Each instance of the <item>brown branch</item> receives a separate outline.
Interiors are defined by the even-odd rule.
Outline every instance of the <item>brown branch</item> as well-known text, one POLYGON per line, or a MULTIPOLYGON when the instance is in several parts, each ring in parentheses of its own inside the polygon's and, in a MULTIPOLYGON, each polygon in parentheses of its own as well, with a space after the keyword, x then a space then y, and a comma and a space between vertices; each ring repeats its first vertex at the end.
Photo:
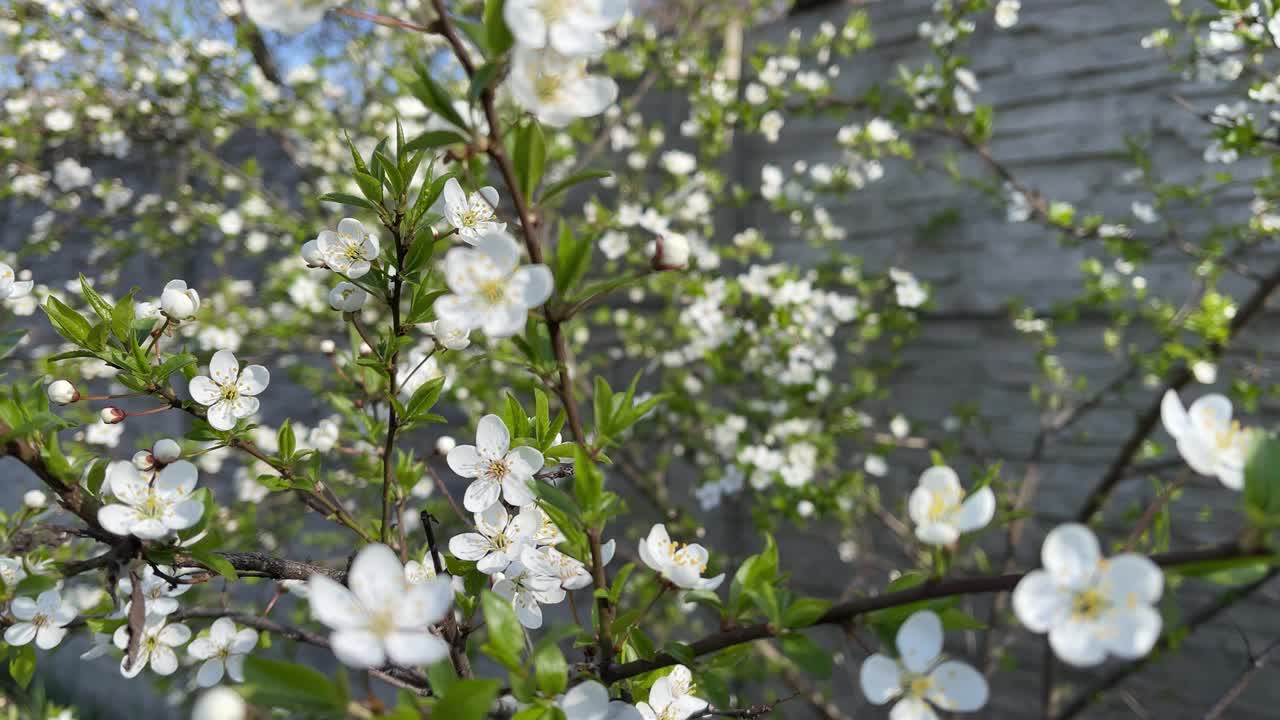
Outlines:
MULTIPOLYGON (((870 612, 931 599, 1007 591, 1012 590, 1026 573, 1018 572, 999 575, 947 579, 927 583, 901 591, 854 599, 833 606, 813 625, 844 625, 870 612)), ((1153 555, 1150 559, 1162 568, 1203 562, 1250 557, 1264 558, 1270 556, 1265 549, 1249 547, 1234 542, 1220 545, 1153 555)), ((689 643, 694 656, 705 655, 737 645, 779 635, 785 630, 767 622, 726 630, 689 643)), ((660 653, 651 659, 634 661, 611 667, 601 673, 604 680, 610 683, 683 662, 669 654, 660 653)))
MULTIPOLYGON (((1127 471, 1147 438, 1155 429, 1160 419, 1162 397, 1168 390, 1179 391, 1194 378, 1190 368, 1183 366, 1156 395, 1139 417, 1138 422, 1098 484, 1087 498, 1076 519, 1081 522, 1088 522, 1100 509, 1116 486, 1127 475, 1127 471)), ((1208 348, 1210 357, 1216 358, 1224 352, 1226 343, 1235 338, 1264 308, 1271 295, 1280 285, 1280 265, 1264 277, 1231 320, 1226 339, 1223 343, 1212 343, 1208 348)))

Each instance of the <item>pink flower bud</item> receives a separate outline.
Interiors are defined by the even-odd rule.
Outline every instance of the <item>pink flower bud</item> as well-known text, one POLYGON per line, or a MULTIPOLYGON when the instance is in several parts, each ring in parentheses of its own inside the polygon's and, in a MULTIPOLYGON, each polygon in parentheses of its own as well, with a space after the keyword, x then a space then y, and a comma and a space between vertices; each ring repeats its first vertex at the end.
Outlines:
POLYGON ((154 469, 156 464, 156 459, 151 452, 144 450, 140 450, 133 455, 132 459, 132 463, 137 470, 144 472, 154 469))
POLYGON ((103 423, 108 424, 114 424, 122 422, 127 416, 125 412, 117 407, 109 406, 102 409, 100 416, 103 423))
POLYGON ((663 271, 682 270, 688 265, 690 250, 688 239, 682 235, 673 233, 663 236, 658 236, 654 242, 651 260, 651 266, 654 270, 663 271))

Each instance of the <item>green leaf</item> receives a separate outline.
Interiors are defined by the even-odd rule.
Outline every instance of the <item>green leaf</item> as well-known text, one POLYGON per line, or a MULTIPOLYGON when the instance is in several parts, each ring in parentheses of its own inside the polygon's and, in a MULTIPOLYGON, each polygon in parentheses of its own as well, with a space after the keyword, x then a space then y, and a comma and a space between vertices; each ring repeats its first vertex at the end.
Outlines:
POLYGON ((278 431, 277 444, 279 457, 287 461, 292 458, 296 448, 296 441, 295 434, 291 426, 291 419, 286 419, 281 425, 278 431))
POLYGON ((86 345, 91 331, 91 326, 85 317, 53 296, 49 296, 43 308, 48 316, 56 331, 65 338, 78 345, 86 345))
POLYGON ((1258 442, 1244 470, 1244 481, 1243 500, 1247 519, 1253 527, 1265 530, 1280 529, 1280 441, 1273 437, 1267 437, 1258 442))
POLYGON ((428 381, 416 390, 406 406, 406 417, 411 420, 426 413, 435 405, 443 389, 446 378, 442 376, 428 381))
POLYGON ((348 703, 344 687, 318 671, 299 664, 267 659, 256 655, 249 655, 245 662, 245 682, 243 692, 250 703, 267 707, 278 707, 294 712, 307 711, 324 711, 330 713, 343 713, 348 703))
POLYGON ((134 292, 130 293, 119 300, 111 310, 110 319, 110 325, 112 333, 130 348, 136 343, 136 337, 132 329, 135 318, 134 301, 134 292))
POLYGON ((168 379, 172 374, 196 363, 198 358, 189 353, 182 353, 168 357, 158 366, 152 372, 152 376, 162 383, 166 383, 168 379))
POLYGON ((523 127, 518 130, 515 144, 513 161, 520 184, 520 189, 526 198, 533 198, 544 171, 546 158, 546 148, 545 139, 540 124, 534 119, 530 118, 523 127))
POLYGON ((496 62, 490 62, 479 68, 473 76, 468 89, 468 96, 473 102, 480 99, 485 90, 491 85, 501 69, 501 66, 496 62))
POLYGON ((7 357, 19 344, 26 334, 26 330, 12 330, 0 334, 0 359, 7 357))
POLYGON ((578 503, 586 513, 590 513, 598 509, 603 493, 603 476, 583 447, 575 444, 574 459, 574 475, 573 490, 578 503))
POLYGON ((28 687, 36 669, 36 655, 34 645, 28 644, 16 649, 16 654, 9 660, 9 673, 12 679, 23 689, 28 687))
POLYGON ((832 606, 830 601, 814 598, 799 598, 785 609, 783 616, 784 625, 789 628, 799 628, 811 625, 819 619, 832 606))
POLYGON ((82 292, 93 310, 104 320, 111 320, 112 316, 112 305, 93 289, 86 277, 82 273, 78 275, 82 292))
POLYGON ((442 130, 426 131, 407 143, 405 147, 408 152, 437 148, 455 144, 464 144, 468 142, 466 138, 454 131, 442 130))
POLYGON ((513 37, 505 22, 503 14, 505 0, 486 0, 483 16, 487 40, 491 53, 495 56, 502 54, 513 45, 513 37))
POLYGON ((431 716, 451 720, 484 720, 487 715, 501 684, 495 679, 468 679, 458 681, 452 685, 432 710, 431 716))
POLYGON ((319 200, 323 202, 330 202, 376 211, 377 207, 373 203, 366 199, 352 194, 339 192, 329 192, 320 196, 319 200))
POLYGON ((533 657, 537 685, 540 691, 547 695, 556 695, 565 691, 567 683, 568 666, 563 654, 554 643, 549 643, 539 647, 533 657))
POLYGON ((524 643, 524 633, 510 602, 490 591, 486 591, 482 594, 481 605, 484 616, 487 634, 487 639, 481 649, 510 670, 517 671, 520 667, 520 656, 524 643))
POLYGON ((454 126, 467 129, 469 126, 454 108, 450 95, 439 85, 432 78, 430 69, 424 64, 419 63, 417 69, 417 82, 413 88, 418 99, 454 126))
POLYGON ((555 257, 555 274, 556 290, 559 295, 567 295, 585 275, 590 266, 591 253, 594 245, 590 238, 574 236, 567 223, 561 222, 555 257))
POLYGON ((778 638, 782 651, 788 658, 804 671, 818 678, 824 679, 830 675, 832 667, 831 653, 821 647, 804 635, 792 633, 778 638))
POLYGON ((587 170, 572 175, 553 184, 544 191, 538 202, 545 204, 574 186, 582 183, 611 176, 612 172, 601 170, 587 170))

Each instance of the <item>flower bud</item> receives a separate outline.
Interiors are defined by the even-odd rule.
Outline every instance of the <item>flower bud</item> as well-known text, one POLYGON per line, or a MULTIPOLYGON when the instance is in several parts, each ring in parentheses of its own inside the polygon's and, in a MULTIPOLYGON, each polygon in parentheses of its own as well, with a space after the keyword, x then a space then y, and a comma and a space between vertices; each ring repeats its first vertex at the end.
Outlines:
POLYGON ((114 424, 122 422, 126 418, 126 413, 118 407, 109 406, 102 409, 100 416, 103 423, 108 424, 114 424))
POLYGON ((316 239, 305 242, 301 249, 301 255, 307 267, 314 268, 324 268, 326 264, 316 239))
POLYGON ((164 315, 174 321, 182 321, 194 316, 200 306, 199 294, 193 289, 189 289, 184 280, 173 280, 166 284, 161 296, 161 309, 164 315))
POLYGON ((172 463, 180 458, 181 454, 181 447, 175 440, 164 438, 157 441, 153 446, 152 451, 155 461, 164 464, 172 463))
POLYGON ((193 707, 191 716, 192 720, 243 720, 249 715, 245 700, 235 691, 225 686, 219 686, 206 691, 198 698, 193 707))
POLYGON ((47 504, 48 499, 45 493, 37 489, 33 489, 25 493, 23 497, 24 505, 29 508, 35 510, 43 509, 47 504))
POLYGON ((435 445, 436 452, 441 455, 446 455, 457 446, 456 440, 453 437, 445 435, 438 438, 435 445))
POLYGON ((352 283, 343 281, 337 284, 329 293, 328 298, 329 303, 333 309, 343 312, 356 312, 361 308, 368 297, 367 293, 352 283))
POLYGON ((654 270, 661 271, 681 270, 688 265, 690 250, 688 239, 680 234, 671 233, 655 239, 651 261, 651 266, 654 270))
POLYGON ((48 397, 51 402, 60 405, 64 405, 76 402, 80 399, 80 394, 73 384, 65 380, 56 380, 48 386, 47 391, 48 397))
POLYGON ((150 471, 155 468, 156 459, 150 451, 140 450, 133 455, 132 459, 132 463, 136 469, 142 472, 150 471))

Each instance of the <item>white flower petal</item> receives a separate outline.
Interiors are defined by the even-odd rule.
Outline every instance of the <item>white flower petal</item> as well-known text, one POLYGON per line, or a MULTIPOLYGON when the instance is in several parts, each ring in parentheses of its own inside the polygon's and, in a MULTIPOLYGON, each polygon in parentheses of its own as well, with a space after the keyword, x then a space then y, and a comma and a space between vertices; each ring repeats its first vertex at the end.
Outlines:
POLYGON ((220 387, 229 385, 237 380, 239 373, 239 367, 237 359, 232 352, 225 350, 219 350, 212 357, 209 364, 210 378, 220 387))
POLYGON ((926 694, 927 699, 940 709, 951 711, 972 712, 979 710, 987 703, 989 695, 988 685, 984 677, 975 669, 967 663, 951 660, 940 664, 928 675, 933 682, 926 694))
POLYGON ((896 643, 902 663, 908 670, 917 673, 923 673, 933 664, 941 652, 943 640, 942 624, 937 614, 928 610, 915 612, 904 622, 897 632, 896 643))
POLYGON ((205 661, 198 670, 196 678, 197 685, 201 687, 211 687, 218 684, 222 680, 224 673, 224 664, 221 658, 212 658, 205 661))
POLYGON ((383 648, 377 636, 367 630, 341 630, 331 635, 331 645, 335 656, 343 663, 351 667, 360 668, 370 668, 379 667, 385 664, 386 658, 383 648))
POLYGON ((188 386, 188 392, 194 401, 201 405, 208 406, 215 404, 221 399, 221 390, 208 376, 197 376, 191 380, 188 386))
POLYGON ((1132 608, 1137 605, 1153 605, 1161 598, 1163 587, 1163 573, 1159 567, 1147 557, 1131 553, 1126 553, 1107 559, 1102 565, 1100 577, 1100 587, 1112 605, 1121 608, 1132 608))
POLYGON ((482 417, 478 424, 476 447, 481 457, 487 460, 499 460, 504 458, 510 447, 510 434, 502 419, 496 415, 490 414, 482 417))
POLYGON ((1146 605, 1137 605, 1114 610, 1104 616, 1105 628, 1100 632, 1101 641, 1110 653, 1123 659, 1132 660, 1147 656, 1159 639, 1162 626, 1162 618, 1154 608, 1146 605))
POLYGON ((991 488, 987 486, 980 489, 965 500, 952 520, 958 530, 962 533, 975 531, 987 526, 993 518, 996 507, 996 500, 995 495, 991 488))
POLYGON ((1106 648, 1098 633, 1097 623, 1077 621, 1073 616, 1051 628, 1049 635, 1050 644, 1056 656, 1064 662, 1079 667, 1092 667, 1105 661, 1106 648))
POLYGON ((1100 553, 1098 542, 1093 532, 1085 526, 1077 523, 1068 523, 1055 527, 1047 536, 1042 547, 1041 555, 1043 567, 1050 575, 1056 584, 1078 589, 1085 587, 1093 578, 1098 568, 1100 553))
POLYGON ((360 550, 352 564, 347 580, 347 585, 364 607, 372 611, 383 607, 391 600, 395 599, 403 590, 403 567, 394 551, 388 546, 378 543, 367 545, 360 550))
POLYGON ((900 682, 901 670, 896 661, 882 654, 876 653, 867 658, 863 663, 860 670, 860 683, 864 694, 871 703, 877 705, 882 705, 901 694, 902 690, 900 682))
POLYGON ((1170 436, 1178 438, 1185 434, 1189 427, 1189 419, 1186 411, 1176 391, 1171 389, 1166 391, 1162 398, 1161 405, 1161 415, 1163 426, 1170 436))
POLYGON ((913 697, 907 697, 899 701, 891 710, 889 716, 890 720, 937 720, 937 715, 925 700, 913 697))
POLYGON ((502 485, 488 478, 480 478, 473 481, 467 488, 464 494, 463 505, 469 511, 475 513, 482 513, 496 503, 502 491, 502 485))
MULTIPOLYGON (((459 476, 471 478, 476 477, 480 474, 483 461, 476 447, 471 445, 458 445, 448 452, 446 461, 452 471, 459 476)), ((472 511, 477 513, 483 510, 472 511)))
POLYGON ((340 629, 363 626, 366 615, 366 611, 355 596, 348 588, 325 576, 317 574, 312 576, 308 582, 308 596, 312 615, 322 623, 331 628, 340 629))
POLYGON ((387 654, 391 661, 402 665, 415 666, 431 664, 448 657, 448 645, 440 638, 427 632, 392 632, 383 638, 387 654))
POLYGON ((1055 585, 1052 577, 1045 570, 1035 570, 1030 572, 1019 581, 1012 595, 1012 607, 1020 622, 1029 630, 1035 633, 1046 633, 1053 626, 1063 621, 1070 613, 1071 601, 1070 595, 1055 585))
POLYGON ((257 395, 267 388, 270 380, 269 371, 264 366, 255 364, 246 367, 240 372, 238 387, 240 392, 245 395, 257 395))

